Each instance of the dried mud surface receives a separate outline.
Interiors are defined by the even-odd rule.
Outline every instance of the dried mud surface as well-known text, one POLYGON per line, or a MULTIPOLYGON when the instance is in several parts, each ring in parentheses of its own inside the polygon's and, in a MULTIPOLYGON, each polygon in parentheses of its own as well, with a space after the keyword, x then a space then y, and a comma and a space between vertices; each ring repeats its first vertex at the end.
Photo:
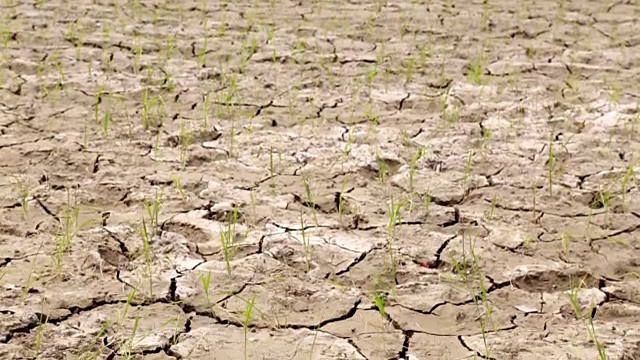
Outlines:
POLYGON ((0 7, 3 39, 0 96, 0 359, 466 359, 600 359, 592 331, 609 359, 640 359, 640 194, 637 180, 640 79, 640 7, 633 1, 298 1, 45 1, 4 1, 0 7), (157 193, 161 205, 156 225, 143 202, 153 203, 157 193), (228 268, 222 238, 235 241, 228 268), (572 295, 581 313, 577 315, 569 301, 572 295), (143 218, 149 242, 142 242, 143 218), (389 216, 400 203, 399 217, 389 216), (254 305, 247 323, 248 304, 254 305), (390 217, 397 223, 391 234, 390 217))

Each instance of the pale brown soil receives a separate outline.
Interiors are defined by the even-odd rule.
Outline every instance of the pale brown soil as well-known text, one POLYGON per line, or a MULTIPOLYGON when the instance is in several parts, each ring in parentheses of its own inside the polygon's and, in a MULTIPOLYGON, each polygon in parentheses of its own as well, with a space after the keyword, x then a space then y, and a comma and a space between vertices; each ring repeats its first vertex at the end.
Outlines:
POLYGON ((3 44, 0 89, 0 359, 414 359, 600 359, 592 331, 610 359, 640 359, 640 192, 638 179, 640 68, 640 5, 635 1, 468 1, 249 1, 52 1, 33 2, 4 0, 0 8, 3 44), (143 200, 153 201, 156 192, 161 200, 158 229, 145 253, 141 232, 142 220, 153 231, 143 200), (228 274, 220 240, 236 208, 235 249, 228 274), (391 204, 402 204, 395 234, 389 234, 391 204), (57 263, 65 228, 72 240, 57 263), (245 334, 245 311, 252 300, 255 306, 245 334), (143 127, 145 95, 152 127, 143 127), (113 120, 105 135, 101 122, 109 111, 113 120), (582 314, 576 314, 568 299, 574 294, 582 314), (375 305, 375 293, 387 298, 384 307, 375 305), (191 145, 182 142, 181 131, 192 134, 191 145), (21 205, 19 180, 23 185, 26 208, 21 205), (314 200, 309 201, 304 184, 306 179, 314 200), (304 239, 310 244, 307 267, 304 239), (420 147, 424 156, 411 163, 420 147), (210 276, 208 293, 202 281, 210 276))

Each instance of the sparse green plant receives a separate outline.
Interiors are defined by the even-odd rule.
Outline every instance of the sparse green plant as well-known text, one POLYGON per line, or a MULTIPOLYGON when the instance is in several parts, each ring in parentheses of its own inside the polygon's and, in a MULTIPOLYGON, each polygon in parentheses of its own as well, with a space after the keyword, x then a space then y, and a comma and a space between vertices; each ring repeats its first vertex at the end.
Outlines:
POLYGON ((107 333, 111 327, 112 323, 108 318, 103 324, 99 330, 94 336, 93 341, 84 346, 80 356, 79 355, 79 360, 94 360, 98 359, 101 355, 109 349, 101 340, 107 333), (100 347, 92 352, 91 348, 95 346, 96 343, 101 343, 100 347))
POLYGON ((608 358, 603 344, 598 340, 593 319, 594 310, 596 305, 592 300, 586 313, 583 313, 583 310, 579 300, 579 293, 584 282, 584 280, 580 281, 578 285, 574 284, 573 280, 570 278, 570 288, 566 293, 569 302, 578 320, 582 320, 585 319, 585 324, 588 333, 591 339, 596 346, 598 353, 598 360, 608 360, 608 358))
POLYGON ((255 194, 253 188, 251 188, 250 191, 250 201, 252 212, 254 222, 254 226, 257 221, 256 202, 255 194))
POLYGON ((89 220, 82 223, 79 222, 80 214, 80 207, 78 203, 77 195, 74 195, 74 200, 72 204, 70 189, 67 188, 67 199, 62 212, 58 217, 63 230, 54 235, 55 241, 54 261, 56 265, 56 270, 61 271, 62 267, 62 260, 65 254, 71 249, 73 239, 80 229, 94 222, 94 220, 89 220))
POLYGON ((373 85, 375 78, 377 74, 377 68, 374 64, 367 74, 366 79, 366 83, 370 96, 373 89, 373 85))
POLYGON ((128 312, 132 305, 136 294, 136 288, 132 288, 132 289, 127 296, 123 309, 119 312, 118 321, 117 320, 121 327, 123 323, 128 313, 128 312))
POLYGON ((55 67, 57 71, 59 76, 62 83, 66 82, 66 79, 63 67, 62 66, 62 62, 57 58, 55 54, 52 56, 52 60, 55 67))
POLYGON ((245 315, 243 323, 242 321, 244 336, 244 359, 247 360, 249 359, 248 344, 248 337, 249 327, 252 317, 254 306, 255 305, 256 295, 254 294, 251 300, 247 302, 247 307, 244 312, 245 315))
POLYGON ((477 56, 470 61, 468 65, 468 78, 471 83, 475 85, 483 85, 484 81, 483 76, 484 76, 485 68, 484 62, 481 56, 477 56))
POLYGON ((186 196, 184 189, 178 176, 175 176, 173 179, 173 183, 176 189, 180 195, 181 199, 182 202, 186 202, 187 199, 186 196))
POLYGON ((555 158, 553 138, 553 132, 552 132, 549 139, 548 145, 549 147, 548 154, 547 169, 548 177, 549 195, 553 197, 553 176, 554 172, 555 158))
POLYGON ((414 190, 414 177, 418 162, 423 155, 424 153, 424 149, 421 145, 421 147, 419 147, 415 154, 411 159, 410 167, 409 172, 409 192, 412 194, 414 190))
POLYGON ((42 340, 46 326, 49 320, 49 316, 47 313, 46 315, 42 313, 38 315, 38 325, 36 330, 35 339, 36 344, 35 345, 35 359, 39 359, 41 354, 42 348, 42 340))
POLYGON ((190 130, 189 130, 184 122, 181 122, 179 139, 180 145, 180 163, 183 168, 186 167, 187 162, 188 158, 188 149, 191 144, 192 138, 192 134, 190 130))
POLYGON ((145 264, 144 269, 144 276, 147 277, 149 289, 149 294, 150 298, 153 298, 153 279, 152 262, 152 258, 151 241, 150 236, 145 218, 143 216, 142 221, 142 225, 140 229, 140 233, 143 243, 143 248, 142 250, 144 257, 145 264))
POLYGON ((387 164, 382 158, 377 155, 376 156, 376 162, 378 169, 378 176, 380 183, 384 185, 386 181, 389 171, 388 165, 387 164))
POLYGON ((569 261, 570 250, 571 248, 572 236, 567 232, 562 232, 560 237, 561 243, 562 248, 565 260, 569 261))
POLYGON ((349 178, 345 177, 343 180, 340 191, 338 197, 338 207, 339 223, 342 224, 342 219, 344 211, 344 196, 346 188, 349 178))
POLYGON ((143 97, 142 101, 143 105, 142 120, 145 130, 149 129, 150 125, 151 125, 152 121, 150 117, 150 112, 152 107, 151 100, 149 97, 149 89, 150 88, 146 87, 143 92, 143 97))
POLYGON ((110 125, 112 121, 112 114, 111 109, 107 108, 103 117, 102 123, 102 127, 104 136, 108 136, 109 128, 110 125))
POLYGON ((469 150, 465 165, 463 181, 465 189, 469 189, 471 185, 470 182, 470 178, 473 167, 474 162, 473 161, 473 155, 474 155, 472 150, 469 150))
MULTIPOLYGON (((205 17, 205 19, 203 23, 204 30, 202 47, 200 49, 198 55, 198 64, 200 67, 204 67, 206 62, 206 56, 208 48, 209 36, 210 26, 209 28, 208 22, 205 17)), ((222 33, 224 33, 224 23, 222 22, 220 26, 222 33)))
POLYGON ((132 333, 129 339, 123 343, 121 347, 119 352, 122 358, 128 360, 132 360, 134 356, 134 352, 135 342, 139 326, 140 316, 140 311, 137 311, 133 326, 132 333))
POLYGON ((343 150, 343 155, 345 159, 347 159, 351 153, 353 141, 353 126, 348 129, 347 134, 348 132, 347 140, 345 146, 343 150))
POLYGON ((235 121, 233 120, 231 120, 230 133, 229 140, 229 148, 228 153, 230 158, 232 158, 234 155, 235 134, 235 121))
POLYGON ((306 174, 303 174, 302 177, 303 186, 305 191, 305 194, 307 198, 307 205, 311 210, 314 221, 315 226, 318 227, 318 223, 316 211, 316 205, 315 200, 312 193, 308 178, 306 174))
POLYGON ((493 309, 493 303, 488 299, 489 290, 485 283, 484 277, 481 271, 479 260, 475 252, 475 242, 473 236, 463 232, 461 259, 452 259, 454 271, 462 283, 463 287, 468 291, 478 314, 477 319, 480 324, 482 337, 485 350, 483 355, 489 357, 492 351, 487 340, 487 334, 490 330, 495 331, 497 327, 492 317, 493 309), (465 238, 469 239, 467 245, 465 238), (492 329, 487 328, 490 324, 492 329))
POLYGON ((308 273, 310 270, 310 265, 311 247, 310 240, 306 233, 305 225, 304 220, 303 214, 301 212, 300 217, 301 234, 303 246, 305 254, 305 260, 306 272, 308 273))
POLYGON ((202 284, 204 293, 205 293, 206 299, 209 306, 211 305, 210 299, 210 295, 209 290, 210 292, 211 278, 211 272, 209 271, 206 277, 204 274, 200 274, 200 280, 202 284))
POLYGON ((415 57, 411 56, 403 62, 403 65, 405 69, 405 84, 409 84, 413 79, 415 72, 416 64, 415 57))
POLYGON ((236 248, 235 239, 236 241, 236 232, 235 230, 239 215, 238 208, 236 205, 229 217, 227 224, 226 229, 220 229, 220 238, 222 249, 222 253, 225 263, 228 275, 231 276, 232 273, 231 262, 235 254, 236 248))
POLYGON ((387 241, 386 245, 387 249, 387 256, 386 261, 387 269, 392 278, 395 278, 397 269, 397 264, 394 246, 396 240, 399 235, 399 228, 402 222, 402 218, 401 211, 404 205, 401 201, 395 201, 392 197, 391 200, 389 210, 389 219, 387 229, 387 241))
POLYGON ((640 156, 630 161, 628 168, 622 179, 621 184, 621 188, 623 208, 626 210, 627 204, 627 193, 630 180, 635 178, 635 168, 640 162, 640 156))
POLYGON ((8 24, 4 25, 3 25, 1 30, 3 46, 5 50, 8 48, 9 41, 12 35, 12 33, 8 24))
POLYGON ((149 226, 150 233, 152 237, 157 235, 159 232, 159 214, 162 208, 162 194, 156 189, 152 204, 151 202, 150 204, 146 197, 143 202, 148 218, 149 226))
POLYGON ((203 100, 203 126, 205 131, 207 130, 208 126, 208 121, 210 105, 210 95, 208 92, 204 94, 203 100))
POLYGON ((423 201, 425 209, 425 214, 428 215, 429 213, 430 207, 432 203, 432 198, 430 193, 428 192, 426 192, 423 196, 423 201))
POLYGON ((493 220, 497 203, 497 198, 495 194, 494 195, 492 198, 491 204, 491 208, 489 214, 487 215, 487 219, 489 220, 493 220))
POLYGON ((274 148, 270 147, 269 152, 269 162, 270 182, 270 186, 272 193, 272 194, 275 198, 276 195, 276 188, 275 179, 276 173, 273 156, 273 149, 274 148))
POLYGON ((382 319, 386 319, 386 309, 385 311, 386 298, 387 296, 385 292, 380 291, 376 291, 373 296, 373 301, 382 319))
POLYGON ((16 183, 18 187, 19 200, 22 211, 23 219, 26 220, 28 216, 29 210, 29 205, 28 203, 31 197, 31 191, 28 182, 22 180, 15 176, 16 183))

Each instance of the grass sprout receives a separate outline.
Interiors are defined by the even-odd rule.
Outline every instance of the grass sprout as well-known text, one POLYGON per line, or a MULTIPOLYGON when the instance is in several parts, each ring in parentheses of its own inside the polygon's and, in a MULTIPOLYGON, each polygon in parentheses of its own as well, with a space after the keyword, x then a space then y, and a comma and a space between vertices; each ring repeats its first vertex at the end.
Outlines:
POLYGON ((231 262, 235 254, 236 250, 236 242, 235 244, 236 236, 236 224, 238 220, 239 214, 237 205, 235 206, 232 212, 229 217, 227 225, 225 229, 220 228, 220 240, 222 249, 222 253, 223 257, 229 277, 231 277, 232 273, 231 262))

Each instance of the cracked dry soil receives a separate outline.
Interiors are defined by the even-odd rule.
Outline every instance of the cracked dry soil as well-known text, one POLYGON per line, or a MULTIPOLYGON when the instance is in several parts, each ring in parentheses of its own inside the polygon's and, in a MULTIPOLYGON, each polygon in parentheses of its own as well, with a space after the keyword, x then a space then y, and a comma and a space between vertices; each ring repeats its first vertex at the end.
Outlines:
POLYGON ((637 178, 640 80, 640 8, 636 1, 298 1, 19 1, 5 0, 0 6, 3 39, 0 96, 0 359, 464 359, 602 359, 597 343, 609 359, 640 359, 640 197, 637 178), (160 205, 157 222, 144 204, 146 198, 153 208, 156 195, 160 205), (143 218, 148 242, 142 241, 143 218))

